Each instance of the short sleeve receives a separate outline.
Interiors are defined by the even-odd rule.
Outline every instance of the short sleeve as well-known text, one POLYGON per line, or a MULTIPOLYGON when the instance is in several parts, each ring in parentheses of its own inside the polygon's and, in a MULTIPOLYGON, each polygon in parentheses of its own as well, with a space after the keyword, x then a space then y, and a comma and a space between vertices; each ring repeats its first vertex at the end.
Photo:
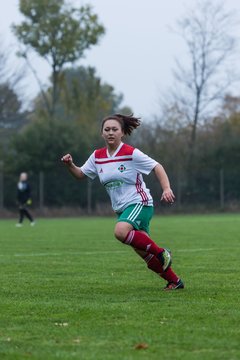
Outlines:
POLYGON ((86 162, 80 168, 85 175, 92 179, 93 179, 98 175, 95 162, 95 153, 96 152, 92 153, 86 162))
POLYGON ((133 159, 136 171, 147 175, 153 170, 158 163, 158 162, 153 159, 139 150, 140 149, 135 149, 133 153, 133 159))

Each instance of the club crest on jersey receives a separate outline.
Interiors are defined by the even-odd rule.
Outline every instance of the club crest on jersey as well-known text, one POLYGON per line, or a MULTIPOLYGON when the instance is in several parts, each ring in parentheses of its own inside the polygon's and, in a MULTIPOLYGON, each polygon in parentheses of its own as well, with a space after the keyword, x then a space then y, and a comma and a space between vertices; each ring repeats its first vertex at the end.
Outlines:
POLYGON ((120 165, 118 168, 118 169, 120 172, 124 172, 126 169, 127 168, 123 165, 120 165))

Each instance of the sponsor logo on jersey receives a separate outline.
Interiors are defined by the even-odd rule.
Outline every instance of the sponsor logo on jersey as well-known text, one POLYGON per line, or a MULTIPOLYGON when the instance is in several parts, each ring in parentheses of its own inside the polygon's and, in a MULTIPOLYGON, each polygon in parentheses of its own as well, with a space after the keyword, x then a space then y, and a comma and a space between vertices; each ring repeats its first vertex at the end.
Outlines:
POLYGON ((115 180, 117 181, 113 181, 105 183, 104 185, 106 189, 111 190, 119 187, 122 186, 122 185, 124 182, 120 180, 115 180))

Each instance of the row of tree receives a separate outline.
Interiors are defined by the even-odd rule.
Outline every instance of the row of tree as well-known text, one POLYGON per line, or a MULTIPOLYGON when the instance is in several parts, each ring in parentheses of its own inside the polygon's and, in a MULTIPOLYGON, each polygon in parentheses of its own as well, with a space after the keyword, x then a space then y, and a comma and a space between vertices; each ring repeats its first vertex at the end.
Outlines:
MULTIPOLYGON (((44 205, 49 206, 59 206, 70 205, 86 207, 91 203, 92 208, 108 200, 96 181, 92 189, 87 182, 80 185, 67 174, 60 162, 61 156, 67 152, 72 153, 76 162, 82 165, 94 148, 104 145, 99 135, 101 119, 108 114, 117 112, 130 113, 132 108, 122 106, 123 95, 116 93, 115 89, 97 76, 95 68, 79 66, 75 64, 83 55, 85 50, 97 43, 106 31, 89 5, 75 8, 61 0, 47 0, 43 3, 36 0, 25 1, 20 0, 20 10, 25 20, 19 25, 14 25, 13 30, 22 47, 19 54, 33 73, 39 85, 39 94, 35 99, 31 109, 24 110, 14 85, 19 84, 19 78, 16 74, 6 77, 7 60, 4 53, 0 54, 0 135, 1 139, 0 156, 0 173, 4 173, 4 206, 13 206, 15 202, 14 182, 22 170, 27 171, 32 177, 35 201, 37 205, 39 197, 39 173, 44 174, 44 205), (50 85, 42 84, 30 60, 30 51, 34 51, 49 63, 51 70, 50 85)), ((230 14, 226 14, 222 5, 205 1, 200 3, 177 24, 187 47, 189 56, 187 63, 176 62, 174 90, 169 90, 161 103, 159 114, 143 122, 141 127, 130 140, 133 145, 137 146, 164 165, 170 177, 179 205, 200 204, 219 205, 219 197, 230 203, 239 202, 240 192, 238 177, 240 169, 240 100, 238 96, 227 95, 226 91, 231 89, 231 71, 227 71, 230 60, 235 52, 236 40, 231 34, 229 27, 233 22, 230 14)), ((149 183, 155 198, 160 197, 160 190, 155 178, 149 177, 149 183)))
MULTIPOLYGON (((186 140, 190 134, 190 128, 182 128, 177 131, 166 129, 161 123, 161 119, 143 124, 129 140, 133 144, 163 164, 169 175, 173 189, 177 197, 177 208, 195 207, 199 205, 208 207, 238 206, 240 197, 239 175, 240 168, 240 98, 226 97, 224 105, 221 112, 207 124, 198 129, 198 140, 196 146, 195 159, 189 180, 188 167, 188 144, 186 140)), ((96 179, 90 188, 90 183, 86 181, 80 183, 70 176, 60 161, 61 156, 68 152, 72 154, 77 164, 82 164, 87 158, 94 147, 89 144, 87 136, 76 123, 69 124, 59 121, 41 121, 27 127, 14 139, 4 160, 5 194, 4 204, 8 206, 15 206, 16 186, 18 175, 22 170, 29 171, 31 183, 32 181, 35 206, 39 206, 40 196, 40 183, 39 174, 43 172, 43 204, 48 207, 67 206, 78 206, 84 208, 96 208, 109 201, 104 191, 96 179)), ((160 198, 161 191, 154 176, 150 176, 146 180, 151 189, 156 201, 160 198)), ((95 145, 99 147, 103 145, 98 134, 95 145)))

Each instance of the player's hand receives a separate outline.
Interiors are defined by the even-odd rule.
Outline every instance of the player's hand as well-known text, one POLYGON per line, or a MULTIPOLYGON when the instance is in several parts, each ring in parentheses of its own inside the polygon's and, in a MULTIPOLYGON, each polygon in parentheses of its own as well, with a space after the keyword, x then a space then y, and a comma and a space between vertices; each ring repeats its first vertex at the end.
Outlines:
POLYGON ((61 159, 61 161, 65 164, 69 166, 72 165, 73 161, 73 159, 71 155, 69 154, 64 155, 61 159))
POLYGON ((169 187, 168 189, 166 189, 164 190, 162 195, 161 197, 161 201, 168 203, 173 204, 175 200, 175 196, 173 192, 169 187))

